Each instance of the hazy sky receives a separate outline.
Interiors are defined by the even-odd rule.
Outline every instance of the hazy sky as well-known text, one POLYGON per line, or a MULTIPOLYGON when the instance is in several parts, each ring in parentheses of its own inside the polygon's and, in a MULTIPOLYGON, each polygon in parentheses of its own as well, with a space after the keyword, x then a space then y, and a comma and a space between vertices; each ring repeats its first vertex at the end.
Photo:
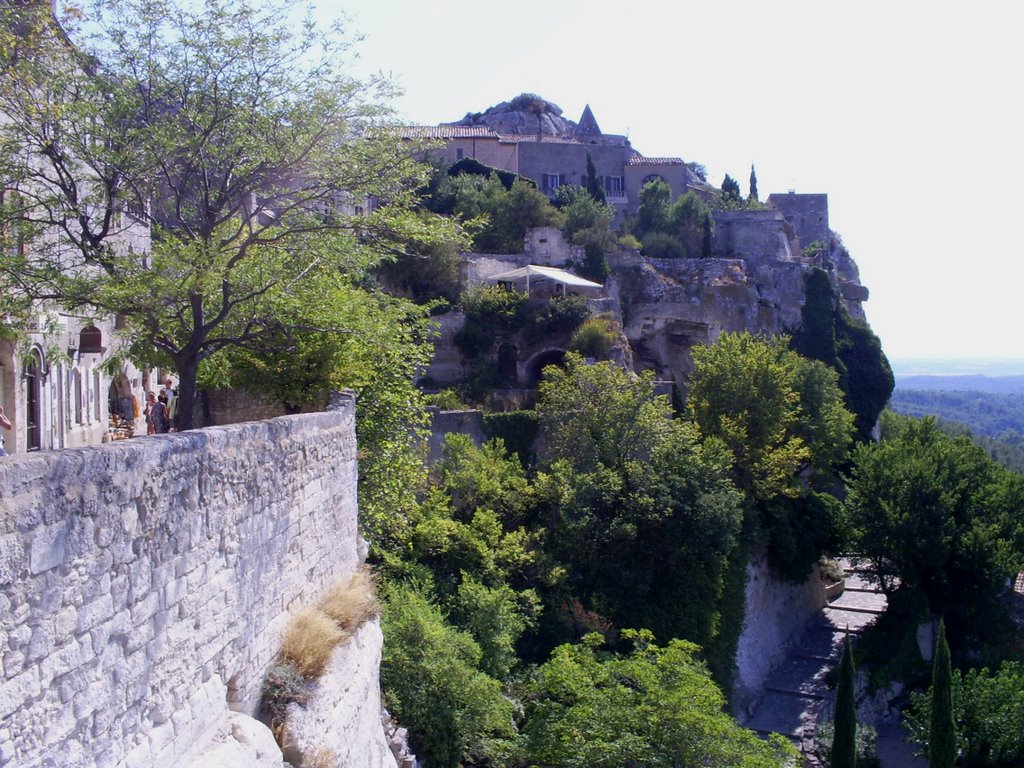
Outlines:
POLYGON ((889 357, 1024 357, 1019 337, 1024 250, 1017 228, 1024 189, 1024 88, 1024 2, 806 2, 686 2, 543 0, 491 3, 484 0, 353 0, 323 8, 343 8, 360 34, 360 68, 391 73, 406 93, 395 104, 403 120, 426 124, 451 121, 530 90, 559 105, 575 121, 588 102, 605 133, 628 133, 635 148, 644 154, 678 156, 705 164, 715 185, 729 172, 746 191, 751 162, 756 165, 761 198, 772 192, 829 193, 831 223, 851 251, 872 294, 865 310, 889 357))

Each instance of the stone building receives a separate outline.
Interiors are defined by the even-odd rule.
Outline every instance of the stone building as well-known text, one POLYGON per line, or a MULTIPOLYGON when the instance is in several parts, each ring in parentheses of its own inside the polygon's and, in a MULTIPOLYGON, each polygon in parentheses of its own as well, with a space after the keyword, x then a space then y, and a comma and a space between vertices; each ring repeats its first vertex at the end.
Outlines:
POLYGON ((809 194, 790 191, 786 193, 772 193, 767 200, 767 204, 779 211, 792 227, 803 248, 818 241, 827 247, 831 241, 831 231, 829 225, 828 198, 827 194, 809 194))
POLYGON ((639 191, 645 183, 660 178, 670 186, 675 197, 693 189, 704 193, 706 186, 679 157, 646 157, 634 149, 626 136, 602 132, 589 106, 585 107, 578 124, 563 118, 561 109, 555 104, 525 94, 481 113, 471 114, 456 123, 433 126, 408 126, 402 129, 403 137, 410 140, 436 140, 442 144, 440 151, 444 160, 450 164, 472 157, 487 166, 515 173, 534 181, 541 190, 550 195, 562 184, 585 186, 587 182, 587 155, 591 158, 608 202, 620 213, 635 213, 639 204, 639 191))

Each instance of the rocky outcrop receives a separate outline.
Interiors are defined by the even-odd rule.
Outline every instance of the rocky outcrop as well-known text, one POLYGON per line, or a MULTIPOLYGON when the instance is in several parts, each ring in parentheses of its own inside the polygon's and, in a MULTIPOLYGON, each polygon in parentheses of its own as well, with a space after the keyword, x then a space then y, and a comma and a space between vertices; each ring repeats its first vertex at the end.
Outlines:
POLYGON ((799 326, 804 298, 804 276, 812 267, 795 261, 753 262, 742 259, 648 259, 634 253, 618 255, 613 262, 613 274, 607 288, 621 302, 624 331, 631 344, 637 369, 653 369, 659 378, 684 381, 692 371, 690 351, 694 345, 711 343, 723 332, 751 331, 755 333, 776 334, 799 326))
POLYGON ((247 715, 235 712, 218 722, 215 728, 201 742, 194 755, 183 762, 184 768, 283 768, 282 753, 270 729, 263 723, 247 715))
POLYGON ((314 764, 336 768, 396 768, 396 761, 386 740, 380 717, 381 709, 379 675, 383 638, 377 619, 364 623, 349 641, 335 648, 324 674, 312 685, 304 705, 289 704, 283 738, 285 760, 294 765, 314 764))
POLYGON ((577 129, 576 123, 563 117, 561 107, 534 94, 522 94, 510 101, 506 101, 489 108, 481 113, 469 113, 462 119, 450 125, 485 126, 500 134, 533 134, 552 137, 573 137, 577 129))

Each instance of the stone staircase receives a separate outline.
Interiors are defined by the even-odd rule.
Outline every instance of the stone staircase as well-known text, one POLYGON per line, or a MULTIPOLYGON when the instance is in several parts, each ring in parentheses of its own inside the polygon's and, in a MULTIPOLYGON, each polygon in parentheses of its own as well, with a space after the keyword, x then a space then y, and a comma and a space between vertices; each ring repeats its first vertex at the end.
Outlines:
POLYGON ((886 607, 886 597, 866 580, 863 572, 853 568, 849 561, 840 561, 846 573, 845 591, 823 608, 819 615, 808 627, 801 641, 768 679, 763 697, 745 726, 765 735, 774 732, 787 736, 804 752, 811 751, 817 722, 831 713, 835 692, 825 683, 828 672, 839 665, 847 630, 853 640, 876 620, 886 607))

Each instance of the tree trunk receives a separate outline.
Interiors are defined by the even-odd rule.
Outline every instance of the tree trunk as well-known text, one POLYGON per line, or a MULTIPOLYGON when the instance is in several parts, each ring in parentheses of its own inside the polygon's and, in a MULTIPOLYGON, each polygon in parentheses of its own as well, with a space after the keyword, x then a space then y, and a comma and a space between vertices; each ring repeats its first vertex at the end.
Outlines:
POLYGON ((179 432, 193 429, 195 408, 197 400, 196 380, 199 361, 193 356, 190 357, 179 357, 176 361, 179 378, 177 412, 175 422, 175 427, 179 432))

